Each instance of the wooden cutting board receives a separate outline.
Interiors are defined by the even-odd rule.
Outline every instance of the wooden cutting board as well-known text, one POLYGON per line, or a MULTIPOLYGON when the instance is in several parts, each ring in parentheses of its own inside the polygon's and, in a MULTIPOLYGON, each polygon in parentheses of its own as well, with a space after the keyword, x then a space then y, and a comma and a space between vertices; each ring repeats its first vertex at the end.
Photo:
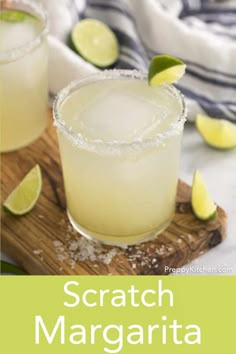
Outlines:
POLYGON ((176 213, 170 226, 155 240, 123 250, 106 246, 98 246, 91 244, 72 230, 66 216, 65 199, 56 132, 50 119, 49 127, 42 137, 30 146, 15 152, 2 154, 1 193, 3 201, 23 177, 36 163, 40 164, 43 174, 43 189, 38 202, 34 209, 27 215, 20 217, 15 217, 2 211, 1 220, 2 251, 10 256, 27 271, 31 274, 59 274, 71 275, 75 274, 82 275, 110 274, 122 275, 139 274, 144 275, 149 274, 168 274, 170 270, 164 267, 177 268, 187 263, 221 243, 226 236, 226 213, 218 206, 218 219, 205 223, 197 220, 192 213, 190 203, 190 196, 191 188, 180 180, 178 187, 178 191, 176 213))

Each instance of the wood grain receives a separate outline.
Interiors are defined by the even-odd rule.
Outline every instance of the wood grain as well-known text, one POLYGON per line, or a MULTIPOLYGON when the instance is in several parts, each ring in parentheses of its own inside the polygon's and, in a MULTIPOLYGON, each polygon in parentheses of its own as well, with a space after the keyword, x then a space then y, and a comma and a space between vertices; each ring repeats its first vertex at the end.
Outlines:
MULTIPOLYGON (((13 258, 27 271, 31 274, 67 274, 92 275, 121 274, 125 275, 136 274, 169 274, 165 266, 173 268, 179 267, 198 257, 202 254, 221 243, 226 236, 226 213, 218 206, 218 219, 205 223, 197 220, 192 213, 190 203, 191 188, 183 182, 179 181, 176 213, 170 226, 155 240, 135 246, 129 247, 125 250, 116 250, 118 253, 108 265, 101 261, 75 261, 74 253, 70 251, 71 243, 82 236, 73 232, 67 220, 65 208, 65 199, 57 139, 55 130, 50 119, 49 127, 42 137, 28 147, 15 152, 2 155, 1 192, 3 200, 25 175, 36 163, 40 164, 43 174, 43 190, 36 206, 29 214, 22 217, 15 217, 2 211, 1 224, 2 250, 13 258)), ((101 252, 111 252, 111 247, 105 245, 101 252)))

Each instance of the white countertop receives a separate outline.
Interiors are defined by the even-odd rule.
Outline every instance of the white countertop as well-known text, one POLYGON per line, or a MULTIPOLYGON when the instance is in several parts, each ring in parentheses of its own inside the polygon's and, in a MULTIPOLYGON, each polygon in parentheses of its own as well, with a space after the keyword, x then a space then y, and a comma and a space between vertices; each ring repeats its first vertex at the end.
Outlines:
MULTIPOLYGON (((182 272, 194 275, 213 274, 217 275, 236 274, 236 149, 229 151, 220 151, 212 149, 205 144, 197 132, 193 124, 186 124, 184 133, 180 171, 180 177, 189 184, 192 184, 193 171, 197 168, 202 172, 204 179, 207 184, 211 194, 219 205, 224 208, 228 216, 228 237, 224 242, 201 257, 182 268, 182 272), (226 272, 226 268, 232 268, 226 272)), ((10 259, 3 254, 1 259, 8 260, 10 259)))

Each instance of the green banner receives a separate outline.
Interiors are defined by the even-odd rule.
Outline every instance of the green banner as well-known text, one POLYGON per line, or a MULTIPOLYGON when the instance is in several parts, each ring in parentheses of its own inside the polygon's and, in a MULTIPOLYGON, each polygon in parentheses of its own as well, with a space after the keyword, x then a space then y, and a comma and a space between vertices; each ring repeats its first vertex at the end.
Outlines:
POLYGON ((146 352, 150 354, 159 352, 163 354, 206 353, 233 353, 235 348, 236 288, 236 277, 131 277, 125 276, 101 277, 48 277, 16 277, 0 277, 1 302, 0 349, 6 354, 20 353, 41 354, 79 353, 99 354, 105 353, 140 354, 146 352))

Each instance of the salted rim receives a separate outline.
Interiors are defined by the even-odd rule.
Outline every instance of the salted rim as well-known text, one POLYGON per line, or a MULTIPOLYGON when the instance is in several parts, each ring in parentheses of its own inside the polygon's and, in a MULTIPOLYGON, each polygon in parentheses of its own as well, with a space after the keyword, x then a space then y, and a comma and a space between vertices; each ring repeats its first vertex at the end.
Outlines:
POLYGON ((167 90, 178 100, 182 108, 178 119, 175 123, 171 123, 164 133, 159 133, 153 137, 137 139, 129 143, 116 141, 107 142, 97 139, 92 140, 85 137, 81 134, 73 131, 72 127, 68 126, 61 115, 60 109, 61 105, 70 94, 81 87, 97 81, 100 81, 110 79, 120 79, 143 80, 147 82, 147 73, 142 72, 135 70, 122 70, 115 69, 111 70, 106 70, 72 82, 66 87, 61 90, 56 97, 53 106, 53 112, 54 124, 61 133, 75 145, 84 150, 107 155, 119 155, 126 153, 136 152, 157 147, 164 143, 165 141, 173 136, 178 134, 183 131, 183 127, 186 120, 187 112, 184 97, 179 90, 178 90, 172 85, 168 85, 162 86, 167 90))
MULTIPOLYGON (((42 30, 30 41, 18 47, 4 52, 4 53, 0 54, 0 61, 1 63, 14 61, 24 56, 35 48, 39 46, 41 43, 43 38, 47 35, 48 31, 48 19, 47 14, 44 8, 41 3, 37 3, 31 0, 8 0, 8 3, 19 5, 23 5, 27 6, 32 10, 34 14, 40 18, 41 21, 42 19, 43 26, 42 30)), ((5 0, 0 0, 0 6, 4 1, 5 0)), ((3 9, 8 9, 9 7, 7 6, 3 9)), ((21 10, 20 6, 18 10, 21 10)))

